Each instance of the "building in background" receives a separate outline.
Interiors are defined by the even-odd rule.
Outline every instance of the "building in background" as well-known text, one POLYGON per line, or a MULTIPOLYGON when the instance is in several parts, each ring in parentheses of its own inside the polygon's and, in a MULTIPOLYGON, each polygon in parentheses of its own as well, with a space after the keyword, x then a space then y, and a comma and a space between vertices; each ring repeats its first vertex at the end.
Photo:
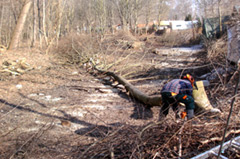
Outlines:
POLYGON ((194 20, 196 21, 192 21, 176 20, 170 20, 168 21, 161 21, 159 26, 158 29, 161 30, 167 29, 170 28, 172 30, 184 30, 194 28, 192 27, 198 23, 198 21, 194 20))

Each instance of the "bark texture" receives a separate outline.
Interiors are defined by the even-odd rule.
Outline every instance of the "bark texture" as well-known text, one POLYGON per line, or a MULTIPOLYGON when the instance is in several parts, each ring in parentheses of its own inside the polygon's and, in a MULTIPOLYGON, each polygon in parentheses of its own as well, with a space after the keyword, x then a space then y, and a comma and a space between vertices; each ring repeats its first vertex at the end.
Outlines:
POLYGON ((120 76, 119 76, 112 72, 105 72, 106 75, 107 73, 107 75, 112 77, 117 81, 118 81, 120 85, 121 83, 130 94, 132 96, 136 99, 145 104, 149 106, 161 106, 162 104, 162 100, 161 96, 149 96, 145 94, 131 84, 125 79, 120 76))
POLYGON ((17 24, 15 27, 12 38, 11 39, 10 45, 9 46, 9 50, 17 48, 19 40, 20 40, 20 37, 24 28, 24 25, 26 21, 29 11, 32 5, 32 0, 26 0, 24 5, 21 11, 20 15, 18 19, 17 24))

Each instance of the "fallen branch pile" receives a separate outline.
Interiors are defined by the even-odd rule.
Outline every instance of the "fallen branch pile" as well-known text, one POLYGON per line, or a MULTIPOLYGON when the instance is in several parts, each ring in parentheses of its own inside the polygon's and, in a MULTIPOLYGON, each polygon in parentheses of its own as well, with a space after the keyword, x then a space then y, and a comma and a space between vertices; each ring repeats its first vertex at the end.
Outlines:
MULTIPOLYGON (((213 120, 217 123, 206 124, 205 116, 201 116, 196 119, 198 124, 194 125, 191 122, 179 123, 173 121, 167 120, 163 122, 149 125, 146 125, 142 127, 135 127, 128 125, 123 125, 117 128, 113 126, 111 132, 105 134, 105 137, 99 139, 95 142, 89 145, 80 145, 74 154, 81 158, 126 158, 131 158, 135 159, 142 158, 178 158, 179 146, 180 129, 182 128, 181 136, 182 152, 182 158, 188 158, 192 157, 213 147, 219 144, 221 140, 222 131, 224 128, 224 122, 217 122, 220 120, 214 120, 214 117, 209 117, 208 120, 213 120)), ((239 128, 239 126, 232 124, 226 137, 229 139, 230 138, 240 133, 239 128)))

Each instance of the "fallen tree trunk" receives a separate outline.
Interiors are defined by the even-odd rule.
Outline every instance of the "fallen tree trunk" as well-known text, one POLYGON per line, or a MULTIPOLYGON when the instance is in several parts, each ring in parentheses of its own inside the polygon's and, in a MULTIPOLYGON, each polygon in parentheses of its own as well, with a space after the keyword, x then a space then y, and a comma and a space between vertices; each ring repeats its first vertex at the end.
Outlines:
POLYGON ((132 96, 141 102, 149 106, 161 106, 162 102, 162 100, 161 96, 149 96, 145 94, 131 84, 125 79, 120 76, 119 76, 112 72, 106 72, 100 71, 107 75, 113 77, 117 82, 118 80, 118 83, 123 85, 125 88, 130 94, 132 96))

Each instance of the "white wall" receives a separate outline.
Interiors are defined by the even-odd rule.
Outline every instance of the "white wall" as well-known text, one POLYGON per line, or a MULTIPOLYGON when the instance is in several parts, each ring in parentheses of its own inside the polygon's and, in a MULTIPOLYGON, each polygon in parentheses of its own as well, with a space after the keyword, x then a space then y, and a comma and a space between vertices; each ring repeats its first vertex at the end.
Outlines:
POLYGON ((180 21, 170 21, 171 29, 174 30, 180 30, 191 29, 193 25, 191 24, 195 24, 198 22, 196 21, 182 21, 178 20, 180 21))

